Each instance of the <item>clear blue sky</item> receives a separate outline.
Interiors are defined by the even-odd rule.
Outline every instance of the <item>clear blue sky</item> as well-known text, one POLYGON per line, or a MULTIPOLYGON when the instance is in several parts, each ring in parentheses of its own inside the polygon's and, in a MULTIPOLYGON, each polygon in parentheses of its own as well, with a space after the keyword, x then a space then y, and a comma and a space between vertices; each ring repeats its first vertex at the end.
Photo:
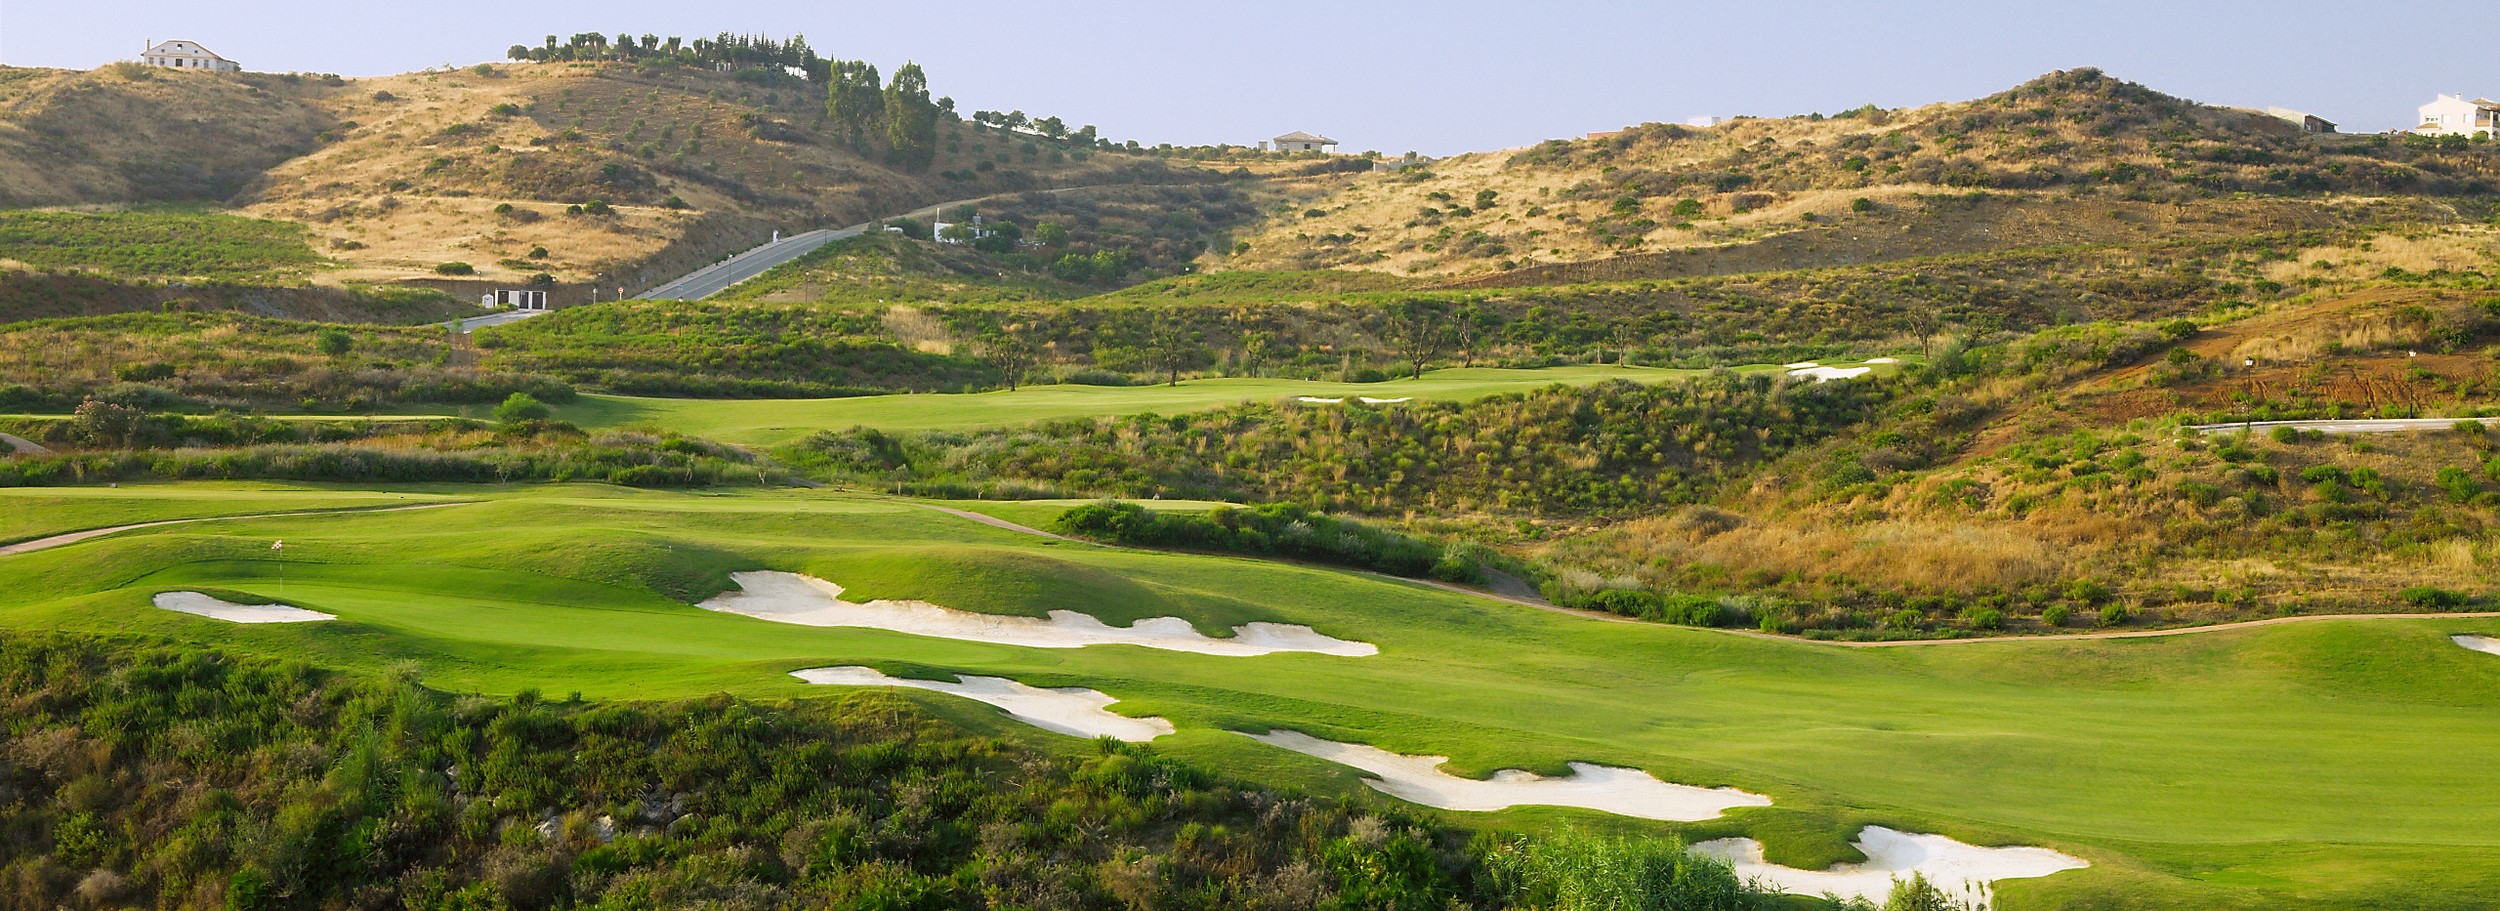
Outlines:
POLYGON ((1835 111, 1871 102, 1890 107, 1982 96, 2050 70, 2088 65, 2200 102, 2305 108, 2360 132, 2402 127, 2436 91, 2500 96, 2500 0, 2397 0, 2375 3, 2304 0, 1895 0, 1734 0, 1730 2, 1368 2, 1361 0, 1026 2, 739 2, 394 0, 0 0, 0 63, 84 68, 136 55, 146 38, 192 38, 254 70, 379 74, 499 58, 507 46, 582 31, 693 36, 722 32, 804 33, 820 53, 892 66, 915 58, 963 109, 1017 109, 1099 125, 1106 136, 1150 142, 1247 142, 1297 129, 1327 134, 1355 150, 1451 152, 1512 146, 1650 120, 1835 111))

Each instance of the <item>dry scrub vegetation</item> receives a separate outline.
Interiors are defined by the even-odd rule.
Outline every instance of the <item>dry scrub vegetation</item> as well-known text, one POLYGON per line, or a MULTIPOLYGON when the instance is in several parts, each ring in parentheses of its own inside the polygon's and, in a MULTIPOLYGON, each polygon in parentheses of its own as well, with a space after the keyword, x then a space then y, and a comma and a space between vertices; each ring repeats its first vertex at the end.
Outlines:
MULTIPOLYGON (((1990 98, 1902 110, 1859 109, 1831 117, 1747 118, 1707 129, 1651 124, 1600 139, 1550 142, 1530 149, 1460 156, 1417 170, 1358 178, 1330 198, 1273 209, 1267 224, 1227 265, 1240 268, 1346 267, 1441 277, 1479 276, 1545 263, 1573 263, 1627 254, 1740 246, 1794 234, 1838 256, 1878 258, 2012 247, 2261 233, 2343 222, 2387 197, 2433 220, 2478 219, 2488 206, 2465 198, 2489 193, 2500 173, 2500 157, 2483 148, 2418 148, 2381 137, 2304 136, 2293 126, 2262 114, 2196 105, 2086 70, 2055 73, 1990 98), (1994 193, 2027 217, 1936 209, 1936 202, 1975 191, 1994 193), (1887 232, 1928 233, 1911 244, 1887 232)), ((1654 260, 1629 278, 1680 274, 1654 260)))

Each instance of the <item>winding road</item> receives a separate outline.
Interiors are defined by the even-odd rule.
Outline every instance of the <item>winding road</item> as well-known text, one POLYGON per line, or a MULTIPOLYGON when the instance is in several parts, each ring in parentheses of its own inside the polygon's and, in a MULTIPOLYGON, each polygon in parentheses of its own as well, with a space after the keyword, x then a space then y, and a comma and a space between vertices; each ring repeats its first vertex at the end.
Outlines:
POLYGON ((2277 427, 2286 427, 2332 434, 2356 434, 2446 430, 2463 420, 2479 421, 2487 426, 2500 425, 2500 418, 2414 418, 2406 419, 2306 420, 2229 423, 2196 425, 2190 428, 2204 434, 2239 432, 2243 429, 2258 432, 2267 431, 2277 427))
MULTIPOLYGON (((1025 194, 1019 191, 944 202, 918 208, 896 216, 837 229, 822 229, 789 236, 748 250, 636 295, 636 299, 702 300, 831 243, 864 234, 891 218, 933 218, 945 209, 1025 194)), ((1153 188, 1169 185, 1112 183, 1042 190, 1038 192, 1056 194, 1113 188, 1153 188)))

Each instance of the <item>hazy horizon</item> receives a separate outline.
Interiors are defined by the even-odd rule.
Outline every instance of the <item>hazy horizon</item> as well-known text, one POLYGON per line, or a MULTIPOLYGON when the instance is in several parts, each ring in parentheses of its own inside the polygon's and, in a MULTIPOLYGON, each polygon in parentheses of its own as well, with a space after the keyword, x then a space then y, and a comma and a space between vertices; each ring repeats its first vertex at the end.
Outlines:
POLYGON ((1151 143, 1249 143, 1295 129, 1326 134, 1354 151, 1450 153, 1511 147, 1641 122, 1732 115, 1782 116, 1876 104, 1894 108, 1983 96, 2051 71, 2086 66, 2204 103, 2305 109, 2361 133, 2411 126, 2414 109, 2441 91, 2500 96, 2500 66, 2477 62, 2471 38, 2452 53, 2424 52, 2424 34, 2472 36, 2500 29, 2500 4, 2449 1, 2383 4, 2369 10, 2319 2, 2165 4, 2136 0, 2032 10, 1975 2, 1930 2, 1908 7, 1849 2, 1765 2, 1742 7, 1601 2, 1551 4, 1532 13, 1466 4, 1377 3, 1356 7, 1290 0, 1245 16, 1212 7, 1118 1, 1080 10, 987 2, 955 4, 947 10, 764 4, 728 11, 642 1, 535 3, 523 9, 471 0, 382 9, 283 1, 223 9, 155 0, 92 0, 82 4, 10 4, 0 11, 0 64, 86 68, 136 56, 147 39, 191 38, 253 70, 371 76, 502 59, 507 46, 591 31, 702 37, 725 31, 805 36, 820 54, 892 66, 915 59, 962 109, 1016 109, 1098 125, 1105 136, 1151 143))

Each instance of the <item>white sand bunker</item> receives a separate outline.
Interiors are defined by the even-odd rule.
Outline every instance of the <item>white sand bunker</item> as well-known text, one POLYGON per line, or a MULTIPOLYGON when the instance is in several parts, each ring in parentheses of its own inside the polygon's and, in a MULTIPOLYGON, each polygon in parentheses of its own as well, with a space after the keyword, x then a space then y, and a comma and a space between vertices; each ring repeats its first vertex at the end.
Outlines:
POLYGON ((1358 397, 1360 402, 1373 405, 1409 403, 1413 401, 1413 397, 1379 398, 1365 396, 1358 397))
POLYGON ((162 609, 243 624, 296 623, 336 620, 334 615, 278 604, 248 605, 232 603, 199 592, 177 591, 156 594, 152 600, 155 606, 162 609))
POLYGON ((1899 359, 1890 357, 1877 357, 1866 360, 1864 363, 1872 365, 1888 365, 1900 363, 1899 359))
POLYGON ((1644 771, 1574 762, 1570 777, 1550 778, 1515 769, 1498 771, 1488 780, 1465 779, 1439 771, 1447 757, 1401 755, 1365 745, 1329 741, 1281 728, 1266 734, 1245 735, 1269 744, 1353 767, 1379 776, 1366 784, 1383 793, 1427 806, 1460 811, 1493 811, 1521 805, 1568 806, 1656 820, 1695 821, 1719 817, 1728 807, 1770 806, 1770 798, 1730 788, 1708 789, 1659 781, 1644 771))
POLYGON ((1175 732, 1175 726, 1161 717, 1129 718, 1105 710, 1117 700, 1099 691, 1082 688, 1036 688, 1007 678, 958 675, 959 683, 891 677, 872 668, 851 666, 803 669, 790 674, 811 684, 917 688, 964 697, 999 707, 1015 718, 1045 730, 1081 737, 1109 736, 1126 742, 1145 742, 1175 732))
POLYGON ((1985 898, 1995 880, 2039 877, 2089 866, 2084 860, 2041 847, 1977 847, 1940 835, 1907 833, 1879 826, 1864 827, 1854 844, 1869 860, 1810 871, 1765 862, 1760 842, 1747 838, 1720 839, 1692 845, 1693 852, 1729 862, 1739 876, 1773 885, 1784 891, 1804 895, 1831 894, 1881 903, 1888 897, 1894 880, 1918 874, 1948 894, 1985 898))
POLYGON ((1119 644, 1219 656, 1255 656, 1281 652, 1306 652, 1345 656, 1377 655, 1376 645, 1332 638, 1300 625, 1254 622, 1236 627, 1232 638, 1212 638, 1197 632, 1186 619, 1168 617, 1143 619, 1128 627, 1113 627, 1090 615, 1070 610, 1050 610, 1048 619, 996 615, 964 611, 916 600, 874 600, 863 604, 843 601, 841 585, 808 576, 786 572, 760 571, 731 574, 740 591, 726 592, 698 604, 701 608, 777 622, 811 626, 872 628, 925 636, 1041 648, 1076 648, 1094 645, 1119 644))
POLYGON ((1808 366, 1789 370, 1788 377, 1811 378, 1820 382, 1853 378, 1871 373, 1874 368, 1868 367, 1859 367, 1845 368, 1822 366, 1808 366))
POLYGON ((1310 396, 1298 396, 1296 401, 1306 404, 1341 404, 1346 400, 1342 397, 1332 398, 1310 396))
POLYGON ((2477 635, 2455 635, 2450 638, 2456 644, 2467 649, 2496 655, 2500 655, 2500 638, 2477 635))

